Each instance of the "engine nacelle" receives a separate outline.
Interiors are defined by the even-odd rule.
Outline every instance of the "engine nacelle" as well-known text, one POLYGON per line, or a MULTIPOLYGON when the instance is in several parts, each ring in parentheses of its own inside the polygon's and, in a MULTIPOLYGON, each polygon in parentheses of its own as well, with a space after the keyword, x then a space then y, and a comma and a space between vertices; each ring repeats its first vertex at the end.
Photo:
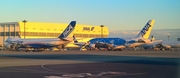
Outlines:
POLYGON ((5 47, 7 49, 13 49, 13 44, 6 44, 5 47))
POLYGON ((168 50, 172 47, 169 45, 159 43, 159 44, 156 45, 157 48, 168 50))
POLYGON ((112 49, 114 50, 120 50, 121 51, 127 47, 122 45, 121 46, 117 46, 112 49))
POLYGON ((95 44, 89 44, 89 47, 95 49, 95 47, 96 49, 95 44))
POLYGON ((163 45, 163 46, 166 50, 171 48, 171 46, 169 45, 163 45))

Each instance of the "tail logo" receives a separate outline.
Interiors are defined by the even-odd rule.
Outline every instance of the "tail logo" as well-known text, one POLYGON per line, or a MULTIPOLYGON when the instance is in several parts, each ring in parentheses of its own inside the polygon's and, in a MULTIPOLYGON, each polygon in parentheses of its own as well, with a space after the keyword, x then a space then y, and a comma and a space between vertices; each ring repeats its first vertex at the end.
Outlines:
POLYGON ((65 36, 67 36, 69 33, 70 32, 74 29, 73 28, 70 24, 67 29, 66 27, 66 29, 63 34, 65 36))
POLYGON ((142 38, 144 36, 151 26, 148 22, 145 27, 141 30, 142 38))

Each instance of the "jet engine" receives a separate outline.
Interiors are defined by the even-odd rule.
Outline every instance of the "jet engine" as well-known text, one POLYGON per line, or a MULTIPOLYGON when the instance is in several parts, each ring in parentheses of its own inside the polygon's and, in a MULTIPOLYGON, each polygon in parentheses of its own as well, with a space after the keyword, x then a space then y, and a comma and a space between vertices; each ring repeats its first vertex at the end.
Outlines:
POLYGON ((89 44, 89 48, 94 49, 96 49, 96 45, 95 47, 96 44, 89 44))
POLYGON ((159 43, 158 45, 157 43, 155 47, 158 48, 160 48, 160 50, 168 50, 172 47, 169 45, 167 45, 159 43))
POLYGON ((66 44, 62 45, 60 45, 55 48, 58 48, 60 52, 61 51, 65 50, 65 47, 68 45, 66 44))
POLYGON ((7 49, 13 49, 13 44, 6 44, 5 47, 7 49))
POLYGON ((5 48, 8 50, 13 50, 18 51, 18 46, 19 48, 20 44, 12 43, 7 43, 6 45, 5 43, 5 48))
POLYGON ((163 48, 166 50, 168 50, 172 47, 169 45, 163 45, 163 48))
POLYGON ((115 46, 113 49, 113 51, 121 51, 127 47, 123 45, 119 45, 121 46, 115 46))

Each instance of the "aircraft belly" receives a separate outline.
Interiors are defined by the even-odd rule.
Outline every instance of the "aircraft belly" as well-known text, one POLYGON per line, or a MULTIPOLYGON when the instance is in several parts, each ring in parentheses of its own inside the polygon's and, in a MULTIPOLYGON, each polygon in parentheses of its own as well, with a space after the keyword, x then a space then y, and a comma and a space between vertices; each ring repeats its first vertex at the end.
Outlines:
POLYGON ((28 45, 35 48, 40 48, 40 47, 44 48, 53 47, 59 45, 65 44, 67 42, 60 41, 50 42, 52 41, 46 42, 42 42, 38 41, 40 42, 24 42, 23 45, 28 45))
POLYGON ((66 44, 68 42, 60 41, 55 41, 57 42, 51 42, 45 43, 48 47, 48 45, 51 46, 56 46, 66 44))

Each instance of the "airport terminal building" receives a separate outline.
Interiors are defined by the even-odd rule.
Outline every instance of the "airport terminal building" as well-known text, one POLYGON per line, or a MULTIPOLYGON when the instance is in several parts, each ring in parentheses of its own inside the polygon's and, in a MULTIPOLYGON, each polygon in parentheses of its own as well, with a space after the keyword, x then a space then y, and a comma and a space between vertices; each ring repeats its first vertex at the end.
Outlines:
MULTIPOLYGON (((7 22, 5 23, 0 23, 0 45, 3 45, 3 41, 4 43, 7 38, 55 38, 59 36, 64 30, 68 25, 70 23, 54 23, 38 22, 7 22)), ((80 24, 76 24, 75 31, 74 29, 74 34, 78 40, 78 38, 80 39, 79 42, 85 42, 91 39, 91 38, 108 37, 109 33, 108 27, 106 26, 101 25, 97 26, 88 25, 80 24)), ((75 46, 71 44, 70 44, 67 46, 75 46)))

